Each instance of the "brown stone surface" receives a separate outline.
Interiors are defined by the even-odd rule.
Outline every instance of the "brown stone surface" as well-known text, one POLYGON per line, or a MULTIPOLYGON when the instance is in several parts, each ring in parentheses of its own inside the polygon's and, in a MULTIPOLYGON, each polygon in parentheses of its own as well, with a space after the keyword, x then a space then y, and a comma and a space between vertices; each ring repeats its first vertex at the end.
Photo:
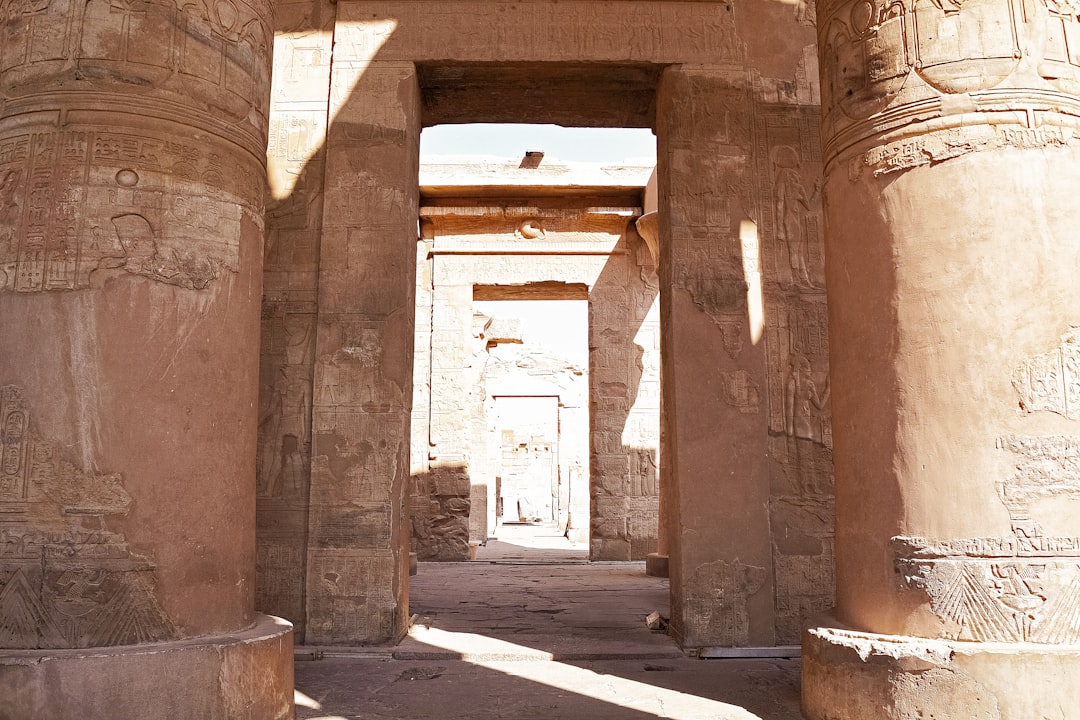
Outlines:
MULTIPOLYGON (((471 289, 537 283, 533 295, 587 292, 593 310, 590 415, 592 557, 636 557, 659 548, 670 557, 673 632, 685 647, 791 643, 810 615, 833 604, 833 455, 836 462, 836 621, 808 641, 807 708, 816 717, 861 717, 886 704, 895 717, 948 716, 957 705, 988 717, 1025 718, 1075 704, 1070 683, 1049 687, 1046 677, 1077 672, 1078 447, 1080 254, 1074 235, 1080 80, 1076 8, 1059 2, 827 3, 535 0, 513 3, 405 0, 277 3, 239 2, 128 5, 95 0, 79 3, 4 2, 0 67, 0 645, 28 652, 74 652, 73 667, 91 667, 98 652, 122 664, 171 640, 242 632, 259 606, 293 617, 309 643, 394 643, 408 618, 409 477, 428 472, 458 555, 487 530, 478 509, 491 494, 491 466, 464 453, 485 428, 434 421, 419 444, 409 422, 475 411, 478 404, 419 394, 426 413, 412 410, 416 306, 463 305, 471 289), (514 119, 589 125, 654 126, 660 146, 656 242, 585 216, 606 187, 636 208, 639 192, 617 179, 539 192, 523 167, 498 219, 506 249, 542 245, 522 278, 502 259, 466 282, 439 282, 447 267, 415 268, 452 231, 447 257, 467 254, 486 190, 430 186, 443 229, 420 219, 418 140, 423 123, 514 119), (566 277, 567 249, 594 263, 597 280, 566 277), (422 468, 410 467, 410 445, 424 447, 422 468), (662 458, 652 454, 662 404, 662 458), (956 658, 925 660, 939 642, 956 658), (254 355, 262 294, 262 350, 254 355), (877 652, 886 633, 901 650, 877 652), (648 308, 660 293, 660 327, 648 308), (818 88, 813 33, 823 65, 818 88)), ((418 327, 464 336, 452 353, 426 351, 431 376, 454 388, 471 383, 472 314, 418 327)), ((214 672, 184 686, 190 703, 214 672)), ((280 662, 268 685, 287 687, 280 662)))
POLYGON ((959 7, 851 5, 839 2, 823 6, 819 28, 822 59, 829 306, 836 424, 837 624, 870 634, 895 635, 902 655, 923 644, 941 647, 956 660, 936 661, 919 682, 902 661, 882 664, 827 627, 812 641, 816 654, 804 693, 813 718, 862 717, 855 694, 836 695, 836 685, 865 684, 870 698, 897 705, 896 717, 947 716, 958 705, 993 718, 1043 717, 1075 704, 1072 681, 1048 687, 1041 675, 1076 676, 1077 534, 1076 417, 1067 409, 1078 388, 1073 311, 1080 300, 1075 275, 1080 256, 1074 237, 1078 66, 1064 39, 1076 31, 1076 18, 1054 4, 1036 4, 1024 15, 1002 2, 959 7), (964 197, 943 201, 940 190, 964 185, 964 197))
POLYGON ((0 37, 0 300, 4 339, 0 346, 0 647, 6 648, 1 673, 5 717, 137 717, 146 713, 148 698, 162 699, 161 715, 235 717, 239 702, 263 717, 285 717, 293 680, 289 662, 290 626, 261 620, 273 652, 255 648, 253 596, 255 563, 254 522, 258 320, 261 286, 267 108, 273 35, 269 3, 224 1, 216 4, 6 3, 0 37))
POLYGON ((857 632, 839 628, 834 619, 829 627, 811 628, 804 640, 802 708, 806 718, 861 718, 878 716, 913 719, 929 715, 946 719, 1007 720, 1061 716, 1064 709, 1078 706, 1077 666, 1080 655, 1075 644, 1061 646, 1043 644, 1007 645, 947 641, 857 632))
POLYGON ((814 173, 819 161, 813 109, 755 99, 743 71, 725 68, 671 68, 662 79, 658 102, 673 110, 658 119, 661 277, 661 314, 665 417, 662 482, 670 482, 669 545, 673 600, 673 628, 687 646, 795 643, 803 619, 831 605, 831 435, 828 408, 828 374, 818 190, 814 173), (755 112, 737 116, 732 109, 750 104, 755 112))
POLYGON ((5 651, 0 657, 0 694, 4 699, 0 714, 5 720, 30 720, 38 717, 59 720, 139 720, 149 717, 192 718, 224 720, 239 718, 282 720, 293 717, 293 650, 291 625, 279 619, 257 614, 253 627, 225 635, 212 635, 187 640, 88 650, 30 651, 5 651))
POLYGON ((272 36, 265 3, 226 4, 213 15, 196 6, 157 5, 127 14, 104 2, 73 5, 8 7, 0 41, 0 175, 3 221, 0 225, 0 301, 5 337, 0 354, 5 446, 0 495, 4 508, 4 551, 0 560, 0 606, 9 620, 0 643, 8 647, 81 647, 135 643, 232 631, 251 623, 254 556, 252 500, 256 361, 252 353, 258 330, 266 109, 272 36))
MULTIPOLYGON (((795 720, 799 718, 798 661, 778 658, 706 660, 684 656, 668 636, 648 630, 644 617, 654 609, 666 614, 667 594, 664 581, 643 576, 642 563, 573 563, 572 552, 494 542, 480 551, 481 563, 424 564, 410 591, 418 616, 411 636, 395 649, 354 653, 344 648, 301 648, 303 658, 321 649, 323 660, 297 663, 297 718, 351 716, 443 720, 451 707, 454 718, 643 720, 660 717, 700 720, 795 720)), ((506 539, 521 544, 520 535, 506 539)))

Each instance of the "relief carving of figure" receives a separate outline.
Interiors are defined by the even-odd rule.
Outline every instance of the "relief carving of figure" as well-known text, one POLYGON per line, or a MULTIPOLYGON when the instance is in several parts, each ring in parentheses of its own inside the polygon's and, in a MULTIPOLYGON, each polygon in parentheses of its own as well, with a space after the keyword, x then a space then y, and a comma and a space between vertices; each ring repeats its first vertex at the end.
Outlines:
POLYGON ((811 204, 817 193, 817 187, 812 195, 807 194, 801 175, 801 162, 797 152, 789 146, 781 146, 774 149, 772 160, 774 171, 777 239, 787 247, 793 284, 804 289, 818 289, 811 279, 806 214, 811 212, 811 204))
POLYGON ((295 498, 299 496, 303 488, 303 474, 305 465, 298 438, 292 434, 285 434, 281 439, 279 463, 274 474, 267 479, 264 495, 270 497, 282 497, 295 498))
POLYGON ((798 470, 797 478, 798 492, 814 495, 827 491, 824 486, 828 483, 828 477, 822 475, 815 461, 818 451, 815 447, 827 445, 824 430, 830 391, 828 381, 823 392, 819 392, 813 377, 812 367, 808 359, 800 354, 795 354, 791 360, 790 372, 785 386, 785 431, 794 446, 793 451, 798 470))
POLYGON ((804 355, 794 355, 791 361, 791 368, 786 389, 786 432, 789 436, 810 440, 817 443, 822 443, 821 424, 818 416, 827 408, 831 387, 827 384, 823 393, 819 393, 813 380, 810 362, 804 355))
POLYGON ((154 228, 144 216, 133 213, 114 216, 111 220, 119 243, 106 251, 91 274, 91 284, 95 286, 120 271, 151 278, 169 284, 192 289, 205 289, 217 276, 217 272, 210 260, 198 257, 190 253, 181 253, 175 250, 168 254, 162 253, 154 228))

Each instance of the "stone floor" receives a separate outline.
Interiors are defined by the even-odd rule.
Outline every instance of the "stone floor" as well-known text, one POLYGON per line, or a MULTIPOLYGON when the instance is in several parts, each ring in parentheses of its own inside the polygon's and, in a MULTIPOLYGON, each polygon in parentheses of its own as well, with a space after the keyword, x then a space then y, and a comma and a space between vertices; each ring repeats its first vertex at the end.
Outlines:
POLYGON ((584 548, 572 546, 543 528, 500 529, 500 540, 487 543, 470 563, 423 563, 411 581, 410 604, 414 615, 411 633, 397 648, 352 652, 339 648, 298 648, 296 671, 298 720, 380 719, 433 720, 561 720, 645 720, 652 718, 727 720, 798 720, 798 661, 785 659, 700 659, 685 657, 666 635, 649 631, 644 616, 655 610, 667 613, 667 580, 645 577, 643 563, 586 563, 584 548))

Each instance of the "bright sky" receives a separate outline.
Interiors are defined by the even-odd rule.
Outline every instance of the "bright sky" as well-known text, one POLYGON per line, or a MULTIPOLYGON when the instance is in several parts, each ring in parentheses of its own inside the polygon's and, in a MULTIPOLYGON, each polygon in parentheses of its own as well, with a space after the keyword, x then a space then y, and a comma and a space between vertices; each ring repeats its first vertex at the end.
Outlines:
POLYGON ((650 130, 635 128, 568 128, 552 125, 508 124, 463 124, 459 125, 442 125, 424 129, 421 135, 421 156, 465 154, 516 158, 531 150, 543 151, 547 157, 565 161, 622 163, 627 160, 641 161, 643 165, 656 164, 656 140, 650 130))
POLYGON ((496 318, 516 318, 520 320, 524 344, 544 347, 552 352, 576 364, 584 369, 588 369, 588 302, 584 300, 508 300, 504 301, 474 301, 474 309, 496 318))

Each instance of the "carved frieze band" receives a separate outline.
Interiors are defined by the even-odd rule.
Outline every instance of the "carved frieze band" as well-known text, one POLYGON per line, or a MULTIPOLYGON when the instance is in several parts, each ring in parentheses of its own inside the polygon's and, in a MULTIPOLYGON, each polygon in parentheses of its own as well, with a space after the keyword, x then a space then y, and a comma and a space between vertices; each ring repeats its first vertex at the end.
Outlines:
POLYGON ((270 78, 270 51, 273 45, 272 10, 267 0, 90 0, 72 3, 59 0, 0 0, 0 93, 9 98, 38 95, 58 88, 84 90, 89 80, 97 91, 109 88, 139 89, 138 105, 156 98, 195 98, 205 114, 236 125, 250 125, 250 136, 266 138, 266 107, 270 78))
POLYGON ((844 0, 825 3, 819 8, 819 45, 822 61, 822 102, 825 113, 826 158, 833 158, 851 148, 895 132, 895 142, 932 130, 952 128, 966 139, 972 125, 978 128, 973 146, 958 145, 939 159, 1002 145, 1054 145, 1063 133, 1070 142, 1080 119, 1080 7, 1070 0, 844 0))
POLYGON ((99 285, 115 275, 131 274, 190 289, 204 289, 224 272, 238 271, 242 216, 246 213, 250 222, 259 222, 261 190, 253 168, 214 146, 182 141, 175 136, 112 131, 96 127, 69 131, 30 132, 0 136, 0 291, 32 292, 80 289, 99 285))
POLYGON ((892 538, 897 573, 905 587, 922 590, 927 594, 932 611, 946 623, 948 639, 984 642, 1023 642, 1069 644, 1080 642, 1080 537, 1043 537, 1018 528, 1013 538, 976 538, 936 541, 912 537, 892 538))
POLYGON ((59 648, 119 645, 172 639, 177 633, 156 599, 154 564, 131 551, 123 534, 109 529, 106 517, 127 514, 131 501, 118 474, 94 475, 62 459, 56 445, 36 435, 30 409, 18 387, 0 386, 0 648, 59 648))

